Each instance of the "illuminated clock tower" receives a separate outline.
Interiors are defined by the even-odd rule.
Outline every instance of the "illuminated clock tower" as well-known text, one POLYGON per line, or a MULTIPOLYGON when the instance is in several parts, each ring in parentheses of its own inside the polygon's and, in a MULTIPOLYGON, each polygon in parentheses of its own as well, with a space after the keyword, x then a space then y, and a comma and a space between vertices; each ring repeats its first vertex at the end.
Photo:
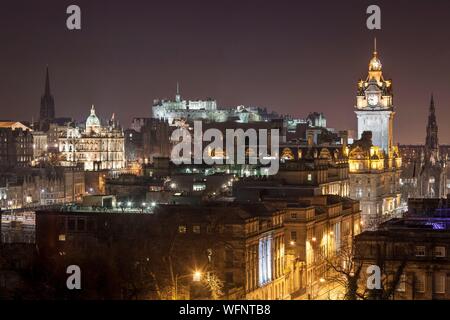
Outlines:
POLYGON ((382 73, 382 65, 377 53, 375 41, 373 56, 369 63, 369 68, 368 75, 365 81, 359 80, 358 85, 357 102, 355 107, 358 121, 358 139, 361 139, 363 131, 371 131, 373 145, 381 148, 387 155, 393 145, 393 122, 394 114, 392 85, 392 81, 384 79, 382 73))

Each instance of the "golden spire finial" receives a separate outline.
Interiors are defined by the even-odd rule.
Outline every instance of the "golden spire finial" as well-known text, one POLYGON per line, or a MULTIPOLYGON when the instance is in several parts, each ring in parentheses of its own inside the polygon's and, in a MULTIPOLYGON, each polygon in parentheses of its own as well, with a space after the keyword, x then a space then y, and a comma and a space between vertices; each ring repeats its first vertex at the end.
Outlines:
POLYGON ((382 66, 381 63, 381 62, 378 57, 377 51, 377 47, 376 36, 374 39, 374 47, 373 56, 369 64, 369 71, 381 71, 382 66))

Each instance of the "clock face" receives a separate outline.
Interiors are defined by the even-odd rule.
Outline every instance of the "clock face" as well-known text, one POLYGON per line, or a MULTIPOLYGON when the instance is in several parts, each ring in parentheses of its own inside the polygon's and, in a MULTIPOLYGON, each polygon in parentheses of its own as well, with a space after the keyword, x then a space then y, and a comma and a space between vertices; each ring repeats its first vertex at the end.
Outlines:
POLYGON ((368 102, 369 105, 373 106, 377 105, 379 100, 378 95, 374 94, 369 94, 367 98, 368 102))

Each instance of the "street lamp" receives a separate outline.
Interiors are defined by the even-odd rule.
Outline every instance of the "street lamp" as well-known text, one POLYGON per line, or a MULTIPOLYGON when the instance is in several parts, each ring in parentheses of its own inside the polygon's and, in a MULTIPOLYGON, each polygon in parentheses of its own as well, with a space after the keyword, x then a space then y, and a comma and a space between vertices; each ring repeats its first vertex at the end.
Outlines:
POLYGON ((202 278, 202 272, 201 272, 197 270, 192 273, 193 274, 188 274, 180 276, 177 273, 175 276, 175 281, 174 296, 174 300, 178 300, 178 280, 180 279, 187 278, 191 278, 192 276, 192 281, 195 282, 200 282, 202 278))
POLYGON ((202 273, 199 271, 195 271, 193 275, 193 281, 196 282, 200 282, 202 277, 202 273))

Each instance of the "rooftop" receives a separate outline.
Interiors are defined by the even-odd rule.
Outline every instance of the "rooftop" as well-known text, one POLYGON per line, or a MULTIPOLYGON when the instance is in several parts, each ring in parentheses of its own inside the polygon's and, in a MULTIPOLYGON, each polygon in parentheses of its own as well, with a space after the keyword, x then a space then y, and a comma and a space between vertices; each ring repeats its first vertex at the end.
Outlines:
POLYGON ((32 131, 31 129, 20 122, 12 121, 0 121, 0 128, 9 128, 13 130, 18 129, 32 131))

